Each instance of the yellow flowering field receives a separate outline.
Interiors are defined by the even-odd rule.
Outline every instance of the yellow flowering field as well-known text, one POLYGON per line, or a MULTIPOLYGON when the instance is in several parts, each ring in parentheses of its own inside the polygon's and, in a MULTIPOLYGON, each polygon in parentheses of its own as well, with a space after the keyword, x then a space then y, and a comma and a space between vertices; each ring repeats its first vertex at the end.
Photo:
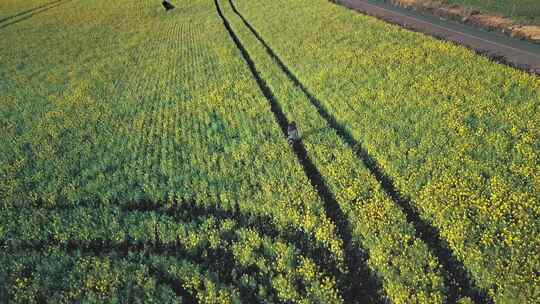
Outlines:
POLYGON ((171 1, 177 8, 166 13, 159 1, 99 0, 4 1, 0 5, 0 251, 0 303, 491 303, 533 303, 539 300, 539 185, 540 81, 532 76, 493 63, 465 49, 401 29, 321 0, 304 1, 214 0, 171 1), (288 127, 294 121, 300 130, 300 141, 288 140, 288 127))
POLYGON ((2 251, 0 266, 0 302, 19 303, 50 301, 58 303, 79 302, 146 301, 165 302, 193 301, 206 302, 342 302, 338 282, 345 272, 342 240, 335 233, 334 223, 325 215, 323 205, 282 136, 239 53, 227 34, 212 1, 186 2, 168 15, 151 1, 77 1, 4 28, 1 35, 10 47, 0 49, 0 160, 0 231, 2 251))
POLYGON ((266 2, 237 0, 232 2, 277 55, 312 93, 336 121, 371 158, 379 170, 392 185, 391 189, 407 202, 413 213, 439 233, 442 242, 457 262, 463 265, 472 286, 499 303, 530 303, 539 301, 539 279, 540 261, 537 253, 540 246, 539 204, 540 190, 539 160, 540 136, 540 82, 538 78, 508 67, 493 63, 469 50, 363 16, 325 1, 280 1, 266 2))

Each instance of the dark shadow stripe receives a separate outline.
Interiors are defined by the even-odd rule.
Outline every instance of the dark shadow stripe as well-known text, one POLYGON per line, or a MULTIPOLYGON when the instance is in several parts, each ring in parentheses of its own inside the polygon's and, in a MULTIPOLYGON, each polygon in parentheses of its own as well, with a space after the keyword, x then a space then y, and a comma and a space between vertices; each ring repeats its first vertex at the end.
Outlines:
POLYGON ((442 19, 431 14, 427 14, 392 5, 389 1, 373 0, 335 0, 335 4, 362 14, 374 17, 384 22, 402 27, 402 28, 429 36, 439 40, 472 50, 477 54, 490 60, 495 63, 512 67, 536 76, 540 76, 540 57, 536 56, 540 53, 540 46, 533 42, 511 37, 502 33, 493 33, 469 24, 442 19))
POLYGON ((408 221, 412 223, 419 237, 426 243, 442 265, 447 275, 446 283, 449 288, 449 301, 456 302, 463 295, 471 297, 477 303, 482 303, 491 302, 486 292, 478 289, 471 280, 463 264, 453 256, 447 242, 440 238, 438 230, 420 217, 418 213, 412 206, 409 200, 400 194, 396 188, 392 179, 385 174, 376 161, 354 138, 350 132, 344 127, 338 123, 336 119, 328 112, 322 104, 300 81, 276 54, 266 42, 236 8, 232 0, 229 1, 233 10, 242 20, 246 26, 263 46, 269 54, 294 85, 301 89, 304 94, 316 108, 320 116, 324 118, 329 126, 334 129, 344 142, 354 151, 357 156, 370 171, 380 184, 385 192, 404 212, 408 221))
MULTIPOLYGON (((326 212, 330 218, 335 224, 337 233, 343 241, 345 248, 345 257, 349 271, 344 281, 345 287, 343 294, 346 303, 364 303, 383 302, 379 295, 380 284, 376 280, 374 276, 367 267, 366 258, 362 258, 352 244, 351 233, 346 217, 335 199, 333 194, 326 185, 320 173, 312 161, 309 157, 305 148, 301 142, 293 143, 293 150, 311 184, 317 191, 319 196, 323 200, 326 212)), ((224 24, 227 31, 243 57, 262 93, 270 104, 272 112, 276 121, 280 127, 284 136, 287 137, 287 130, 288 122, 276 98, 267 84, 262 78, 249 54, 237 36, 221 10, 218 0, 215 0, 216 9, 224 24)))
POLYGON ((33 16, 31 15, 27 16, 25 16, 12 22, 9 22, 5 24, 1 25, 0 24, 0 29, 2 29, 14 24, 18 23, 27 19, 29 19, 33 16))
MULTIPOLYGON (((218 276, 218 280, 234 286, 235 281, 230 272, 225 266, 231 267, 235 264, 233 255, 229 250, 204 248, 208 256, 204 257, 198 254, 190 252, 178 244, 164 244, 157 239, 148 243, 132 241, 128 240, 114 243, 108 240, 71 240, 63 242, 58 240, 36 241, 30 241, 18 245, 17 248, 7 248, 6 253, 35 252, 43 253, 46 248, 56 248, 70 255, 75 254, 85 256, 127 259, 138 253, 143 258, 147 258, 151 255, 162 257, 167 257, 187 261, 196 264, 205 272, 212 272, 218 276)), ((176 278, 148 262, 142 258, 138 263, 148 266, 150 274, 161 284, 168 285, 180 299, 181 298, 188 303, 197 303, 196 296, 196 290, 188 290, 184 288, 181 279, 176 278)), ((255 299, 251 293, 246 291, 241 295, 243 299, 251 301, 255 299)), ((254 269, 245 269, 240 272, 242 274, 248 274, 254 269)), ((265 284, 270 287, 269 282, 258 282, 261 284, 265 284)))
MULTIPOLYGON (((22 14, 17 15, 22 17, 13 21, 5 23, 0 25, 0 29, 2 29, 12 25, 31 18, 34 16, 50 10, 51 9, 58 7, 67 3, 74 0, 61 0, 52 3, 48 6, 36 12, 32 13, 26 12, 29 14, 22 14)), ((39 10, 37 9, 33 10, 30 11, 32 11, 39 10)))
POLYGON ((199 303, 196 298, 196 296, 189 291, 184 288, 182 281, 172 276, 171 276, 155 267, 149 267, 149 274, 153 276, 156 280, 156 283, 159 284, 166 285, 173 290, 178 298, 182 299, 182 303, 193 304, 199 303))
POLYGON ((21 12, 11 16, 6 17, 2 19, 0 19, 0 23, 4 22, 17 17, 30 13, 45 7, 47 7, 56 3, 64 1, 65 0, 58 0, 56 1, 50 2, 34 8, 21 12))
MULTIPOLYGON (((321 245, 313 246, 315 239, 303 230, 292 227, 287 227, 282 229, 278 229, 271 215, 259 215, 242 212, 237 202, 231 210, 220 209, 217 205, 208 205, 202 206, 194 201, 182 201, 184 202, 173 201, 168 205, 145 200, 146 201, 123 202, 117 201, 106 204, 102 204, 98 201, 83 201, 76 204, 47 206, 45 203, 39 201, 32 203, 25 203, 25 206, 20 208, 29 208, 36 211, 43 210, 48 211, 73 209, 82 208, 92 208, 96 209, 105 208, 119 208, 122 217, 134 212, 147 213, 152 212, 169 216, 178 222, 183 223, 196 220, 205 216, 211 216, 219 221, 232 220, 236 226, 243 228, 252 229, 264 236, 268 237, 274 240, 279 239, 287 243, 292 245, 306 256, 318 264, 321 270, 331 276, 337 278, 342 275, 332 253, 326 248, 319 246, 321 245)), ((17 242, 7 242, 7 240, 0 238, 0 245, 17 246, 17 242)))

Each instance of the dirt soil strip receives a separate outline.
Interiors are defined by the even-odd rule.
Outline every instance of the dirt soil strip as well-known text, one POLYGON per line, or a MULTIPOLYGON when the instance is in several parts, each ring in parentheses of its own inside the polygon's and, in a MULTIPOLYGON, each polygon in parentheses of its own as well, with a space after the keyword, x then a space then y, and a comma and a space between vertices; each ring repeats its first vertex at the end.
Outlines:
POLYGON ((439 19, 434 17, 422 15, 415 12, 406 10, 383 2, 368 0, 337 0, 336 3, 359 12, 379 18, 390 23, 402 26, 408 29, 430 35, 443 40, 450 41, 474 50, 479 54, 484 55, 497 62, 505 64, 525 71, 533 74, 540 75, 540 46, 535 44, 503 36, 504 35, 484 31, 473 27, 439 19))

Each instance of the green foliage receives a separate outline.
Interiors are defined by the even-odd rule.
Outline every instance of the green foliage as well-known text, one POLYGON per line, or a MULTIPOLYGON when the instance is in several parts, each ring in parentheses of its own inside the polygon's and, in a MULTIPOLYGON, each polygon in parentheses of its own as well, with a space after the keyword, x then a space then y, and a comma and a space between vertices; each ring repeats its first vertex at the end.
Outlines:
MULTIPOLYGON (((538 79, 515 69, 493 63, 467 49, 402 29, 321 1, 277 1, 265 4, 262 11, 259 2, 236 0, 237 6, 266 41, 312 93, 321 101, 322 105, 378 163, 382 170, 393 180, 396 187, 423 219, 437 229, 456 257, 462 262, 478 287, 488 291, 498 303, 538 302, 537 275, 540 264, 538 255, 540 226, 537 220, 539 216, 540 176, 537 169, 540 133, 539 117, 540 92, 538 79)), ((361 185, 352 188, 349 197, 361 196, 370 183, 363 179, 361 185)), ((344 174, 338 181, 340 185, 354 182, 344 174)), ((331 143, 326 140, 317 143, 318 147, 331 143)), ((332 190, 340 197, 338 188, 332 190)), ((371 212, 363 207, 362 212, 371 212)))
POLYGON ((533 0, 515 0, 511 1, 505 0, 445 0, 446 3, 451 4, 458 4, 470 9, 474 9, 489 13, 494 13, 520 21, 537 23, 540 22, 540 2, 533 0))
POLYGON ((223 5, 227 14, 240 38, 254 59, 263 77, 273 91, 290 120, 294 119, 303 130, 302 141, 317 167, 335 195, 338 202, 347 215, 356 242, 354 251, 361 252, 363 246, 371 254, 368 263, 376 274, 381 277, 388 298, 394 303, 405 303, 409 301, 429 303, 441 303, 444 299, 445 288, 442 276, 438 269, 438 262, 429 252, 425 244, 416 237, 414 229, 406 220, 404 214, 385 195, 376 180, 356 157, 353 150, 329 127, 303 93, 291 83, 261 45, 243 24, 239 17, 234 15, 229 5, 223 5))
MULTIPOLYGON (((539 259, 530 253, 538 249, 538 201, 540 180, 538 172, 540 90, 537 79, 506 67, 495 65, 469 51, 354 14, 325 1, 234 1, 281 59, 321 103, 317 106, 285 73, 225 0, 219 1, 224 14, 288 120, 297 122, 308 155, 343 214, 343 228, 318 192, 279 127, 253 76, 210 0, 177 2, 177 9, 166 14, 154 1, 60 1, 57 7, 25 12, 47 2, 4 0, 0 5, 0 19, 22 13, 19 17, 0 22, 1 39, 10 43, 0 50, 0 282, 0 303, 101 303, 105 302, 164 303, 340 303, 371 278, 350 259, 363 261, 382 289, 367 292, 393 303, 443 303, 449 300, 449 274, 426 241, 357 155, 363 147, 374 158, 425 221, 434 226, 479 287, 488 290, 497 303, 535 302, 539 259), (351 145, 330 126, 324 115, 332 116, 360 145, 351 145)), ((460 304, 473 301, 461 293, 460 304)))
MULTIPOLYGON (((317 297, 336 298, 338 288, 328 267, 318 270, 320 277, 305 284, 295 268, 301 255, 316 265, 334 265, 338 273, 344 269, 342 243, 334 232, 334 225, 325 215, 322 203, 295 160, 294 155, 275 124, 265 101, 224 28, 211 1, 194 1, 181 4, 170 14, 164 15, 153 2, 71 2, 3 28, 2 34, 11 47, 1 49, 0 112, 0 154, 1 240, 10 256, 17 257, 29 248, 37 253, 53 248, 69 258, 98 255, 99 259, 77 270, 81 275, 70 280, 82 280, 100 266, 103 258, 117 264, 129 260, 131 254, 152 254, 158 256, 178 251, 174 259, 203 267, 198 284, 188 275, 174 275, 195 298, 203 302, 275 301, 280 293, 272 280, 278 276, 295 289, 294 301, 307 301, 319 279, 326 288, 317 292, 317 297), (252 230, 264 243, 264 253, 248 248, 249 260, 235 259, 236 235, 244 229, 252 230), (273 267, 280 250, 274 249, 274 240, 288 253, 289 262, 283 262, 279 271, 273 267), (23 37, 18 33, 29 25, 35 27, 23 37), (223 275, 229 286, 221 286, 223 275), (28 86, 28 79, 36 85, 28 86)), ((92 276, 92 284, 81 286, 78 294, 65 295, 62 288, 53 286, 49 289, 63 297, 98 301, 138 292, 136 287, 121 288, 116 277, 105 280, 92 276)), ((18 270, 1 270, 2 277, 13 275, 6 283, 10 291, 21 279, 26 289, 20 295, 45 293, 49 285, 19 275, 18 270)), ((160 284, 175 301, 183 297, 172 284, 160 284)), ((9 300, 25 302, 18 293, 8 295, 9 300)), ((36 259, 26 264, 30 270, 40 266, 36 259)), ((141 258, 137 263, 150 267, 149 260, 141 258)), ((145 274, 166 281, 164 274, 145 274)), ((65 267, 55 273, 69 272, 65 267)))

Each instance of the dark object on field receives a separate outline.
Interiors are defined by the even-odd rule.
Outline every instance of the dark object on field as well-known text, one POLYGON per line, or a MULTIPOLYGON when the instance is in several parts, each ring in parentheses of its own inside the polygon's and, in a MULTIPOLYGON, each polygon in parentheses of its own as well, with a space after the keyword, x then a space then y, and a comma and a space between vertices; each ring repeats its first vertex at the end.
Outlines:
POLYGON ((298 141, 300 140, 299 132, 295 122, 291 122, 288 127, 287 129, 288 139, 289 144, 293 144, 298 141))
POLYGON ((163 1, 162 4, 166 11, 167 11, 171 10, 175 8, 172 4, 166 1, 163 1))

